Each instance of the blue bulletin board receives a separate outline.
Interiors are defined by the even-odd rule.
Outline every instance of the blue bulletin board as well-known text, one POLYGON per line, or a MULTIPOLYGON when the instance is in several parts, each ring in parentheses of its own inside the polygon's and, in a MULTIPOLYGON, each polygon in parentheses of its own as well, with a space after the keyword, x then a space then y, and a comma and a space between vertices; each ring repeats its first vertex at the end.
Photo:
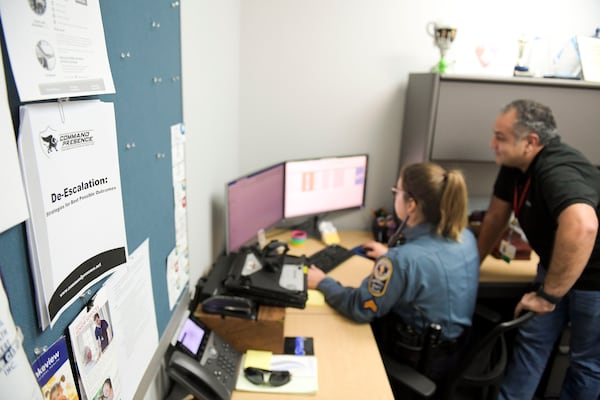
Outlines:
MULTIPOLYGON (((180 27, 179 1, 147 0, 100 0, 108 57, 115 86, 116 94, 98 96, 102 101, 114 103, 117 132, 123 201, 128 249, 131 253, 148 238, 150 245, 150 257, 155 310, 140 310, 140 312, 155 312, 160 338, 173 313, 169 305, 166 272, 167 256, 175 246, 174 209, 171 150, 171 126, 183 122, 182 111, 180 27)), ((68 326, 103 283, 98 283, 64 312, 53 327, 40 331, 35 303, 35 294, 29 261, 25 223, 0 233, 0 267, 14 321, 23 330, 25 350, 30 362, 36 358, 35 350, 48 347, 64 334, 68 326)), ((21 104, 6 49, 6 44, 2 36, 2 48, 9 101, 15 131, 19 126, 18 108, 21 104)))

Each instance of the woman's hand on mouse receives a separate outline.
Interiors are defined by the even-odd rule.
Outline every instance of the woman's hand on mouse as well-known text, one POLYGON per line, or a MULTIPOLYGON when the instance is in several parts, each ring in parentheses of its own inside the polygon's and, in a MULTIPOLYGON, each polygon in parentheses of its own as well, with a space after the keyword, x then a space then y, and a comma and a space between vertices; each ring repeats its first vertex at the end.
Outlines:
POLYGON ((366 243, 362 246, 364 251, 367 256, 374 259, 379 257, 387 253, 388 249, 388 248, 385 244, 375 241, 371 241, 366 243))

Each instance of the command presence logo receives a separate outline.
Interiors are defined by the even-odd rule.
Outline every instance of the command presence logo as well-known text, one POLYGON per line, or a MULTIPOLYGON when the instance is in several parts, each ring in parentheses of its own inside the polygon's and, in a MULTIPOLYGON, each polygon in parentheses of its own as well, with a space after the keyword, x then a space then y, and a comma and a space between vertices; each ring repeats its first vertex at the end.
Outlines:
POLYGON ((53 152, 58 152, 58 136, 57 132, 53 129, 48 126, 45 130, 40 133, 40 142, 45 154, 49 155, 53 152))
POLYGON ((45 154, 49 157, 60 151, 65 151, 92 145, 94 144, 93 130, 84 130, 60 133, 48 126, 46 129, 40 132, 40 142, 45 154))
POLYGON ((47 136, 42 136, 42 140, 47 143, 47 152, 49 153, 53 151, 53 150, 58 151, 57 144, 58 142, 54 135, 51 134, 47 136))

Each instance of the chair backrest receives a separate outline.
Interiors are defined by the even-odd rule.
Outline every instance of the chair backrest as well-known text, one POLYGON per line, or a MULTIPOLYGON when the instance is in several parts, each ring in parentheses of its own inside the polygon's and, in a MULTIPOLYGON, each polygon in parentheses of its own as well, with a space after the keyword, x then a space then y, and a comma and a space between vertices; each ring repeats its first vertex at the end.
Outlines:
POLYGON ((497 396, 508 358, 505 334, 509 331, 516 328, 536 315, 532 312, 528 312, 515 319, 496 324, 491 330, 479 337, 472 338, 466 351, 457 366, 449 376, 442 390, 442 398, 447 399, 461 398, 460 393, 476 393, 474 398, 481 399, 488 398, 494 400, 497 396))

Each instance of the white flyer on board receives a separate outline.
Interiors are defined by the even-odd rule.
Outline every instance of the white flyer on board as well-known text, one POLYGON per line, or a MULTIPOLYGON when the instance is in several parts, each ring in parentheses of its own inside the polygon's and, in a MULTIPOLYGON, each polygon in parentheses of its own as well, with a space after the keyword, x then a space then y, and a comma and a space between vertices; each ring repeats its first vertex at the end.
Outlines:
POLYGON ((158 346, 159 341, 151 276, 149 239, 146 239, 128 258, 126 266, 111 276, 97 293, 89 309, 83 310, 69 327, 73 351, 87 399, 103 399, 102 395, 108 381, 114 393, 114 399, 133 399, 144 374, 148 368, 158 346))
POLYGON ((22 346, 23 338, 20 329, 15 325, 9 305, 7 296, 2 282, 0 280, 0 391, 2 399, 21 400, 43 400, 42 393, 37 383, 35 376, 22 346))
POLYGON ((132 367, 127 365, 120 366, 118 354, 124 350, 119 345, 114 332, 114 313, 109 298, 109 292, 101 288, 96 294, 88 308, 83 309, 68 328, 72 351, 81 383, 80 388, 82 398, 90 400, 99 400, 104 399, 105 386, 110 389, 113 399, 124 399, 121 395, 122 380, 120 375, 123 368, 132 367))
POLYGON ((185 145, 186 141, 184 125, 180 123, 171 126, 171 140, 172 170, 174 201, 174 213, 176 240, 176 245, 169 254, 167 258, 167 286, 169 298, 169 306, 171 310, 174 307, 181 294, 188 285, 190 271, 187 232, 187 186, 185 166, 185 145))
POLYGON ((113 104, 94 100, 32 104, 21 107, 21 122, 19 140, 19 151, 29 206, 30 218, 27 222, 27 230, 41 329, 53 323, 69 304, 88 288, 126 262, 127 251, 114 111, 113 104))
MULTIPOLYGON (((0 83, 0 184, 3 189, 0 193, 0 225, 0 233, 24 221, 29 216, 26 201, 20 166, 19 165, 15 135, 15 131, 12 122, 7 95, 5 83, 3 79, 0 83)), ((0 53, 0 76, 4 77, 4 71, 2 57, 0 53)))
POLYGON ((115 89, 108 60, 99 0, 78 0, 70 1, 48 0, 0 0, 0 11, 9 57, 21 102, 98 94, 114 93, 115 89))

